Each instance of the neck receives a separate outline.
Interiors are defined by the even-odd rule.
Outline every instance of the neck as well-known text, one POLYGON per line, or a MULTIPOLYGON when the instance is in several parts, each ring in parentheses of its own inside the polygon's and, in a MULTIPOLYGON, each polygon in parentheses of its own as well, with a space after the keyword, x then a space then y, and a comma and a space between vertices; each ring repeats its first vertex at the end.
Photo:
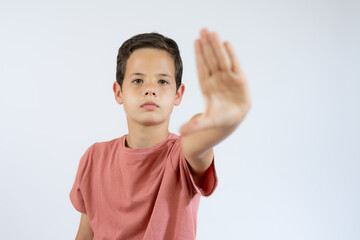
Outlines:
POLYGON ((168 130, 168 124, 164 124, 148 126, 141 125, 135 126, 130 126, 128 123, 129 132, 125 140, 126 147, 136 149, 147 148, 152 147, 162 142, 167 138, 170 133, 168 130))

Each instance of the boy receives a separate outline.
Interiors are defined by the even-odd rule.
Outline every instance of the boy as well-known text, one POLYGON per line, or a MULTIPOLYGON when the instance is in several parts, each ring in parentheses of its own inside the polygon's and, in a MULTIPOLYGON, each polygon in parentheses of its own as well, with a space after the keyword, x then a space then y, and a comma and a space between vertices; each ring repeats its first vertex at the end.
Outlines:
POLYGON ((154 240, 167 239, 177 239, 190 240, 196 238, 197 214, 200 196, 210 196, 217 186, 217 177, 215 169, 213 147, 233 132, 242 121, 250 108, 251 102, 247 81, 233 50, 228 42, 222 44, 216 33, 209 33, 206 28, 200 31, 200 39, 195 40, 196 61, 200 85, 205 102, 205 112, 196 115, 187 123, 180 128, 181 136, 168 132, 170 116, 174 107, 180 104, 185 88, 181 83, 182 63, 176 42, 157 33, 139 34, 124 42, 118 52, 116 80, 113 85, 113 89, 116 101, 124 107, 129 133, 121 137, 105 142, 98 142, 89 147, 80 160, 76 178, 70 193, 71 202, 81 214, 81 221, 76 239, 150 239, 154 240))

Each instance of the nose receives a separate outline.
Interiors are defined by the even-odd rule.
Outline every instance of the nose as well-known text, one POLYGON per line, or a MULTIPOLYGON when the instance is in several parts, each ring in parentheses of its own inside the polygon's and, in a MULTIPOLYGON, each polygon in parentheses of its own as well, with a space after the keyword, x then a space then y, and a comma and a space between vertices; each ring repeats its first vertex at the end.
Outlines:
POLYGON ((156 96, 158 95, 157 90, 153 84, 148 84, 145 88, 144 94, 146 95, 144 96, 156 96))
POLYGON ((145 94, 147 96, 157 96, 156 91, 153 89, 146 89, 145 94))

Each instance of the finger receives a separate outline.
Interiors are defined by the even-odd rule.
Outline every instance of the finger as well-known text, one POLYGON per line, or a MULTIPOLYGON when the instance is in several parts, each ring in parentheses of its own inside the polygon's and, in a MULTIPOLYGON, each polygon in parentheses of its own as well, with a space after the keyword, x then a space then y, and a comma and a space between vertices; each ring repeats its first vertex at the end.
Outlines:
POLYGON ((221 41, 217 33, 213 33, 209 36, 211 37, 212 44, 215 50, 215 53, 219 64, 220 70, 225 70, 223 71, 231 70, 231 62, 230 57, 227 51, 221 41))
POLYGON ((242 71, 238 60, 234 50, 232 46, 229 42, 225 42, 224 45, 230 57, 231 61, 231 70, 236 73, 240 73, 242 71))
POLYGON ((206 30, 208 29, 202 29, 200 34, 201 36, 201 41, 203 48, 204 57, 207 64, 209 70, 211 74, 219 70, 219 68, 215 54, 212 46, 211 45, 208 31, 206 30))
POLYGON ((207 77, 210 73, 205 61, 203 53, 202 45, 201 44, 201 40, 197 39, 196 41, 195 39, 195 49, 196 63, 199 80, 201 81, 207 77))

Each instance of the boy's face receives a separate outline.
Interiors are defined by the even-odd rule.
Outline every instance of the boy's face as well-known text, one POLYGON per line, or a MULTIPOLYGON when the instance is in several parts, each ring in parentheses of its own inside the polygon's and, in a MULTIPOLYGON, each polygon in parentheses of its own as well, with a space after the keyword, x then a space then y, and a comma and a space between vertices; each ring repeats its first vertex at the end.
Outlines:
POLYGON ((117 82, 114 82, 113 88, 116 100, 119 104, 123 104, 127 116, 127 120, 142 125, 154 125, 164 123, 168 123, 174 105, 176 106, 180 104, 184 90, 184 85, 182 84, 176 93, 175 68, 174 61, 169 53, 163 50, 151 48, 142 48, 134 51, 127 61, 125 74, 121 91, 117 82), (143 105, 148 102, 153 102, 158 106, 150 105, 143 105))

